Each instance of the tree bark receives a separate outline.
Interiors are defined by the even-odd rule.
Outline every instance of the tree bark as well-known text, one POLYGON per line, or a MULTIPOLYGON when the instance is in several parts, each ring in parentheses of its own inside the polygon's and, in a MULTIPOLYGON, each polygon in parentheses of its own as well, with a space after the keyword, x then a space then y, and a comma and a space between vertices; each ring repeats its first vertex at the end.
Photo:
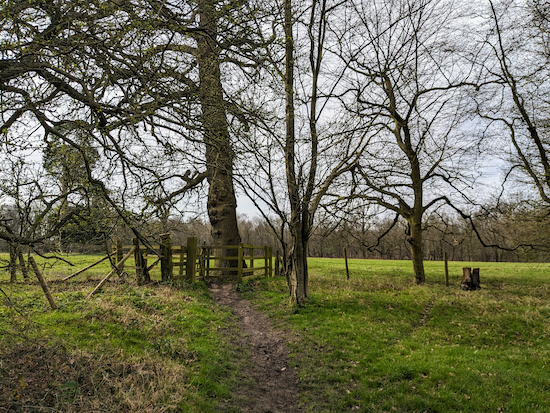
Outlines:
POLYGON ((411 132, 408 125, 403 126, 404 145, 402 149, 406 155, 409 161, 411 170, 411 182, 414 195, 414 204, 409 218, 410 232, 411 257, 413 264, 415 282, 417 285, 425 283, 425 275, 423 262, 424 258, 423 245, 423 234, 422 223, 424 211, 423 196, 423 190, 424 180, 421 173, 420 163, 417 152, 412 143, 411 132))
POLYGON ((291 300, 299 306, 303 306, 305 303, 309 295, 308 286, 308 272, 307 253, 308 243, 307 238, 303 237, 299 229, 294 236, 295 240, 294 249, 292 255, 292 263, 293 261, 291 276, 291 300))
POLYGON ((408 240, 410 244, 411 258, 413 263, 414 275, 416 284, 423 284, 425 281, 425 275, 423 261, 423 236, 422 231, 421 220, 413 220, 409 221, 410 231, 410 235, 408 240))
POLYGON ((29 281, 28 269, 24 258, 23 252, 21 249, 21 247, 17 248, 17 253, 20 265, 21 271, 23 275, 23 278, 27 281, 29 281))
POLYGON ((304 214, 302 208, 307 207, 300 199, 298 183, 295 168, 295 147, 296 143, 295 124, 294 89, 293 85, 294 75, 294 50, 292 0, 284 0, 285 58, 285 75, 284 79, 285 95, 285 114, 286 124, 285 159, 287 187, 290 203, 291 215, 289 225, 293 240, 293 249, 291 255, 292 268, 288 278, 291 300, 299 306, 303 306, 308 295, 307 286, 307 276, 308 272, 307 261, 307 252, 308 236, 304 214))
MULTIPOLYGON (((233 161, 234 155, 231 143, 229 130, 224 101, 219 58, 219 49, 217 43, 217 29, 216 0, 199 0, 198 5, 201 32, 196 36, 197 44, 197 59, 200 83, 199 92, 206 150, 206 164, 209 187, 207 206, 214 245, 237 245, 242 241, 237 226, 236 199, 233 181, 233 161)), ((219 264, 224 266, 237 266, 237 261, 224 261, 219 264)), ((226 250, 223 255, 228 256, 236 255, 236 250, 226 250)))

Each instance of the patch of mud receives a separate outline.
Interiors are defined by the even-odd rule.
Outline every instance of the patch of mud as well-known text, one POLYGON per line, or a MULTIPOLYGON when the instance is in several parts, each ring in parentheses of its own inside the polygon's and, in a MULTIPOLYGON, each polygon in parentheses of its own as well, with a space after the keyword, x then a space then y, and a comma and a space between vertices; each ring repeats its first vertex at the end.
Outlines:
POLYGON ((241 298, 231 284, 211 284, 210 289, 211 294, 218 303, 231 309, 238 319, 239 335, 233 337, 234 345, 243 348, 248 348, 251 355, 250 366, 240 373, 244 379, 233 399, 238 402, 240 406, 223 406, 228 410, 239 408, 244 412, 259 413, 297 413, 302 411, 299 407, 298 397, 299 389, 294 371, 289 365, 289 352, 286 341, 281 332, 276 330, 267 316, 254 309, 248 301, 241 298))

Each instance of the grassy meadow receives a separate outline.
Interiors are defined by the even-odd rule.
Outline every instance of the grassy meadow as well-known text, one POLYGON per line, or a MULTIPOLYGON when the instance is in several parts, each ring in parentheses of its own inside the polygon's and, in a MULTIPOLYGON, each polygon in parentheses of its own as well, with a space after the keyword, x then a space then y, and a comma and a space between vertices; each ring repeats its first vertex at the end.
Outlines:
MULTIPOLYGON (((236 289, 270 317, 290 340, 291 360, 300 381, 302 407, 308 412, 550 412, 550 264, 449 262, 451 286, 445 287, 443 262, 426 262, 427 285, 413 286, 412 265, 406 261, 350 260, 350 277, 347 281, 342 259, 310 259, 310 302, 301 310, 289 304, 286 283, 282 278, 261 279, 239 285, 236 289), (474 292, 462 292, 459 287, 463 266, 480 267, 482 289, 474 292)), ((107 262, 66 282, 57 281, 98 257, 72 256, 75 268, 60 262, 43 268, 60 310, 52 311, 37 282, 9 284, 9 273, 0 270, 0 408, 24 411, 167 411, 196 412, 239 411, 232 391, 240 379, 239 369, 247 363, 247 349, 231 348, 230 337, 237 327, 228 310, 213 303, 203 282, 190 286, 157 285, 138 287, 131 272, 123 279, 116 277, 88 301, 83 299, 109 270, 107 262)))
POLYGON ((546 264, 485 263, 449 262, 450 286, 445 286, 443 262, 426 262, 427 284, 422 286, 413 286, 411 264, 404 261, 378 261, 350 260, 350 281, 346 280, 343 261, 336 259, 310 259, 310 304, 297 312, 287 304, 285 283, 280 280, 260 283, 247 296, 275 319, 283 328, 292 330, 294 337, 291 346, 292 355, 303 389, 303 403, 313 411, 410 412, 549 412, 550 406, 550 266, 546 264), (464 293, 459 288, 463 266, 480 267, 482 290, 464 293))
MULTIPOLYGON (((68 256, 74 267, 60 261, 53 265, 37 258, 44 267, 44 273, 59 309, 52 311, 33 273, 31 286, 23 281, 20 273, 16 284, 8 283, 9 275, 5 270, 0 274, 0 411, 87 412, 215 412, 220 401, 231 399, 240 366, 246 359, 246 351, 238 351, 229 345, 228 335, 234 323, 228 310, 214 305, 204 282, 187 287, 160 284, 138 287, 130 269, 123 279, 116 276, 88 301, 84 298, 110 270, 107 261, 66 282, 59 280, 100 258, 100 256, 68 256)), ((158 270, 152 273, 152 278, 161 279, 158 270)))

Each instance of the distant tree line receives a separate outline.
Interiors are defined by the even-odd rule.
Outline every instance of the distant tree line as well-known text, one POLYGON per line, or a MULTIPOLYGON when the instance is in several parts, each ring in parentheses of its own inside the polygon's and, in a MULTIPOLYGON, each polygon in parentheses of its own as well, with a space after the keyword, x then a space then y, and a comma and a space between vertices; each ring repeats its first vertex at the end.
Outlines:
MULTIPOLYGON (((505 207, 501 205, 498 211, 491 211, 491 217, 486 211, 474 214, 473 223, 478 233, 473 228, 471 224, 456 216, 430 216, 425 220, 424 235, 424 259, 429 260, 443 260, 446 252, 448 260, 464 261, 501 262, 550 262, 550 217, 545 209, 530 205, 512 204, 505 207)), ((349 258, 384 259, 411 259, 406 223, 400 220, 395 226, 390 218, 373 222, 366 226, 359 222, 348 221, 337 226, 320 223, 313 233, 310 248, 310 256, 323 257, 342 257, 345 247, 349 258)))

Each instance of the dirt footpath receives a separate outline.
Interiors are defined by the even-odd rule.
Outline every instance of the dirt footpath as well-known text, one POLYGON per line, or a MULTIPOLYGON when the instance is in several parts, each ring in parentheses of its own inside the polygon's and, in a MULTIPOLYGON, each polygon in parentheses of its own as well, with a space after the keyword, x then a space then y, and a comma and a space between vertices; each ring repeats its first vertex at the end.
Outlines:
POLYGON ((231 284, 212 284, 210 288, 211 294, 218 303, 231 308, 238 320, 239 334, 234 339, 234 345, 250 349, 251 357, 251 365, 241 372, 242 378, 252 379, 253 383, 247 383, 251 380, 243 380, 244 384, 238 388, 233 400, 238 401, 239 406, 224 406, 233 412, 235 408, 240 408, 243 412, 262 413, 297 413, 301 411, 298 404, 298 384, 293 370, 288 363, 289 351, 281 332, 275 330, 270 320, 263 314, 252 307, 250 303, 239 296, 231 284))

